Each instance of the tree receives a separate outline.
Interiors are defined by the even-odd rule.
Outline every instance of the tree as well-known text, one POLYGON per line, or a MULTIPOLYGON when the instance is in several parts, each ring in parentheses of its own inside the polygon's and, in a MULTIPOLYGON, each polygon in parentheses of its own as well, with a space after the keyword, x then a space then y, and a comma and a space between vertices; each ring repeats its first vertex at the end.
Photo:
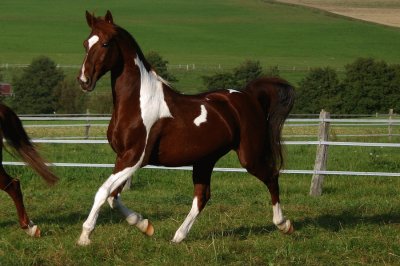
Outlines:
POLYGON ((301 80, 296 94, 297 94, 295 106, 295 111, 305 113, 318 113, 322 109, 328 110, 329 112, 336 113, 341 113, 341 103, 342 91, 339 78, 335 70, 329 67, 323 68, 315 68, 310 70, 306 77, 301 80))
POLYGON ((89 96, 88 103, 88 107, 91 113, 109 114, 113 112, 113 106, 114 108, 113 101, 113 97, 110 90, 106 92, 92 92, 89 96))
POLYGON ((204 84, 209 91, 211 91, 221 89, 232 89, 237 87, 237 84, 232 74, 230 73, 218 73, 211 76, 204 76, 202 77, 203 81, 204 84))
POLYGON ((280 77, 280 72, 278 66, 272 66, 266 71, 265 75, 269 77, 280 77))
POLYGON ((263 71, 261 65, 259 61, 246 60, 241 64, 237 67, 233 69, 233 76, 236 83, 236 87, 238 88, 242 88, 246 86, 249 82, 261 76, 263 71))
POLYGON ((160 54, 154 51, 150 51, 145 57, 150 64, 156 71, 158 75, 169 82, 176 82, 178 81, 176 77, 170 73, 168 71, 167 67, 168 61, 164 59, 163 58, 160 54))
POLYGON ((58 84, 58 83, 64 79, 64 74, 61 70, 57 68, 55 63, 47 57, 42 56, 33 60, 31 64, 25 69, 20 77, 14 77, 13 86, 14 84, 14 97, 12 103, 14 110, 18 113, 30 113, 34 114, 41 113, 51 113, 55 110, 53 109, 54 99, 54 89, 58 84))
POLYGON ((377 61, 371 58, 359 58, 352 63, 345 66, 345 77, 343 81, 343 85, 345 89, 345 94, 343 98, 345 112, 350 113, 366 113, 385 112, 390 108, 394 108, 388 104, 393 103, 393 99, 399 99, 398 92, 399 88, 396 76, 398 72, 396 67, 390 66, 385 61, 377 61))
POLYGON ((238 67, 234 68, 232 72, 219 73, 209 76, 202 76, 203 82, 206 87, 209 91, 220 89, 241 89, 245 87, 247 83, 261 76, 263 71, 259 61, 246 60, 246 61, 239 65, 238 67))
POLYGON ((71 78, 69 79, 65 79, 56 86, 54 90, 54 108, 57 113, 84 113, 86 110, 86 94, 80 89, 78 84, 75 78, 71 78))

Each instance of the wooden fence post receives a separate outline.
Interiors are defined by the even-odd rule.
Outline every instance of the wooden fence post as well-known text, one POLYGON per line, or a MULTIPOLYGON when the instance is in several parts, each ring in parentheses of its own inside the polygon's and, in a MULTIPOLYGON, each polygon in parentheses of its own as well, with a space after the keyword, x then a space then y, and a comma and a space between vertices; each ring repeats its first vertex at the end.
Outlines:
POLYGON ((86 112, 87 117, 86 122, 87 123, 85 127, 85 139, 88 139, 89 137, 90 123, 89 119, 89 115, 90 113, 88 108, 86 112))
MULTIPOLYGON (((317 148, 316 154, 316 158, 314 168, 315 173, 313 174, 311 184, 310 191, 310 195, 315 196, 320 196, 322 193, 322 187, 324 175, 316 173, 316 171, 322 171, 326 170, 328 145, 324 144, 319 144, 317 148)), ((319 118, 320 118, 319 131, 319 136, 318 134, 319 141, 328 141, 329 133, 329 123, 325 120, 330 118, 330 114, 324 110, 321 110, 319 118)))
POLYGON ((389 109, 389 121, 388 130, 389 139, 391 142, 392 138, 392 122, 390 120, 392 120, 393 116, 393 109, 389 109))

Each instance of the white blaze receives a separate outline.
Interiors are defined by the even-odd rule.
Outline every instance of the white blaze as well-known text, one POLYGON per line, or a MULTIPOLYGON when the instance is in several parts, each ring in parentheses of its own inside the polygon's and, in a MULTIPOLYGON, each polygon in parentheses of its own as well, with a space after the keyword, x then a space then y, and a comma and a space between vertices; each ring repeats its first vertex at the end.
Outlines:
POLYGON ((194 120, 194 124, 197 126, 201 126, 199 125, 207 121, 207 114, 208 114, 206 109, 204 105, 201 105, 201 111, 200 115, 196 118, 194 120))
POLYGON ((85 65, 89 51, 93 46, 95 44, 99 41, 99 37, 96 35, 94 35, 88 39, 88 50, 86 55, 82 66, 81 71, 80 79, 81 81, 86 83, 87 81, 87 79, 85 75, 85 65))

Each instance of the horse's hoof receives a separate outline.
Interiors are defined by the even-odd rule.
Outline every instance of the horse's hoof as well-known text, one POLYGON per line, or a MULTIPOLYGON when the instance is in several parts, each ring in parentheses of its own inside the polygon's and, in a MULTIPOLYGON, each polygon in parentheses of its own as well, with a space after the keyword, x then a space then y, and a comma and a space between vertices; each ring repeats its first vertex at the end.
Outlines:
POLYGON ((80 239, 77 241, 77 245, 82 246, 87 246, 91 244, 91 240, 87 238, 88 239, 80 239))
POLYGON ((154 228, 150 221, 148 221, 148 225, 146 231, 147 232, 143 232, 148 236, 152 236, 154 233, 154 228))
POLYGON ((41 237, 41 231, 37 226, 36 231, 34 235, 34 237, 38 237, 37 238, 41 237))
POLYGON ((286 225, 284 230, 281 231, 285 234, 289 234, 288 235, 293 233, 294 232, 294 228, 290 220, 287 220, 285 224, 286 225))
POLYGON ((39 237, 41 236, 41 232, 37 225, 34 225, 31 221, 30 224, 29 223, 28 228, 24 229, 24 230, 29 236, 34 237, 39 237))

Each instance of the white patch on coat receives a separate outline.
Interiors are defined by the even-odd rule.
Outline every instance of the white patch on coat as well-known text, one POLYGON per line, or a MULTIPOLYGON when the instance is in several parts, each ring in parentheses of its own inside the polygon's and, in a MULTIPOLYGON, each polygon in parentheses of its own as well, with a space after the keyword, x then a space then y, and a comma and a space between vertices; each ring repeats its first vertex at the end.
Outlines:
POLYGON ((156 121, 162 118, 173 117, 170 112, 169 108, 164 98, 163 87, 164 80, 160 77, 153 71, 148 72, 138 56, 135 59, 135 63, 139 68, 141 76, 140 99, 140 104, 141 116, 144 124, 146 128, 147 136, 149 133, 151 128, 156 121))
POLYGON ((173 239, 172 238, 172 242, 178 243, 182 241, 187 235, 191 228, 199 213, 198 202, 197 197, 194 197, 192 204, 192 207, 190 211, 185 220, 176 232, 173 239))
POLYGON ((201 126, 199 125, 207 121, 207 114, 208 114, 206 109, 204 105, 201 105, 201 111, 200 115, 196 118, 194 120, 194 124, 197 126, 201 126))
POLYGON ((88 48, 87 53, 84 60, 81 70, 80 80, 85 83, 87 82, 87 79, 85 75, 85 65, 89 51, 93 46, 95 44, 99 41, 99 37, 96 35, 94 35, 88 39, 88 48))
POLYGON ((235 93, 242 93, 240 91, 232 89, 228 89, 228 90, 230 94, 235 93))

